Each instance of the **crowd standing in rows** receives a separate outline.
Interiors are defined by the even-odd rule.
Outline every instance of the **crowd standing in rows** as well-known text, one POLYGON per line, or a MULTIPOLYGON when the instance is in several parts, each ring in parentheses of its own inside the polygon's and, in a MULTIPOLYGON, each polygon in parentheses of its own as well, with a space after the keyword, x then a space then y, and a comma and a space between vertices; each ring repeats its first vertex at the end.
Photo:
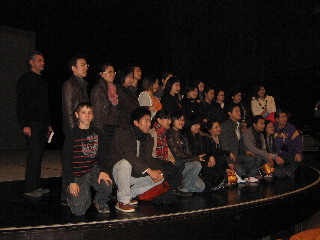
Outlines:
MULTIPOLYGON (((89 66, 85 58, 80 56, 70 59, 68 66, 72 73, 71 77, 63 84, 62 94, 63 129, 65 136, 65 142, 62 153, 63 172, 61 202, 69 206, 73 214, 79 216, 84 214, 91 204, 90 185, 97 191, 93 204, 102 213, 109 212, 108 202, 110 193, 116 188, 116 210, 134 213, 138 197, 168 181, 170 186, 169 191, 153 199, 162 203, 173 203, 177 201, 177 196, 186 197, 191 196, 196 192, 210 192, 223 189, 228 182, 228 175, 236 176, 238 185, 248 182, 259 182, 261 177, 292 178, 302 159, 302 143, 300 135, 293 125, 287 122, 286 112, 276 108, 274 98, 267 95, 263 85, 257 85, 250 107, 243 101, 241 90, 234 90, 230 95, 230 102, 225 99, 225 91, 221 89, 216 90, 202 81, 195 81, 182 88, 180 79, 171 72, 165 72, 162 77, 148 76, 142 78, 142 71, 140 66, 121 67, 115 72, 114 64, 102 63, 99 70, 99 82, 88 95, 86 78, 89 66), (271 174, 261 174, 260 167, 266 164, 275 171, 271 174)), ((44 57, 39 51, 28 55, 29 72, 21 77, 17 85, 17 110, 19 122, 27 139, 29 154, 27 160, 25 195, 37 198, 50 191, 40 186, 40 169, 48 132, 52 131, 49 114, 47 89, 45 81, 41 77, 41 73, 44 69, 44 57)))

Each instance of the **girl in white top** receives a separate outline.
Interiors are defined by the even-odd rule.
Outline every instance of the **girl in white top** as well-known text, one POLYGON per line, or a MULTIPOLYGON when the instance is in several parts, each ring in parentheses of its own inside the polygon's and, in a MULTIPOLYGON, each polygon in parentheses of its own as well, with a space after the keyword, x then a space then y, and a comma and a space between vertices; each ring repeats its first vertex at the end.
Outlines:
POLYGON ((275 112, 276 112, 276 106, 274 98, 271 96, 266 95, 266 91, 263 85, 257 85, 255 88, 255 95, 252 99, 251 104, 251 108, 253 116, 260 115, 264 117, 265 119, 270 113, 275 112))
POLYGON ((140 93, 139 98, 138 96, 139 105, 148 107, 148 110, 151 111, 151 118, 153 118, 156 114, 156 112, 162 109, 162 105, 158 99, 159 98, 155 97, 154 93, 158 91, 159 88, 158 79, 157 79, 150 77, 146 77, 143 79, 142 86, 144 90, 144 91, 140 93))

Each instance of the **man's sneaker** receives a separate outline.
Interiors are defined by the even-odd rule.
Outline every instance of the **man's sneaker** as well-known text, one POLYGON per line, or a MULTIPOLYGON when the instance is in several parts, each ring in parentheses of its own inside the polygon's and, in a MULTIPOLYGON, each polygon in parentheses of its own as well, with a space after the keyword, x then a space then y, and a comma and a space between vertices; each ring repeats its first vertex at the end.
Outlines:
POLYGON ((50 192, 50 190, 45 188, 39 188, 35 190, 39 191, 37 192, 41 192, 41 194, 46 194, 50 192))
POLYGON ((138 204, 138 200, 132 199, 131 199, 129 203, 131 205, 137 205, 138 204))
POLYGON ((116 206, 115 207, 116 209, 124 212, 135 212, 135 208, 131 205, 129 204, 125 204, 121 202, 117 202, 116 206))
POLYGON ((191 192, 185 192, 178 190, 176 191, 176 195, 184 197, 190 197, 194 194, 191 192))
POLYGON ((253 177, 249 177, 244 179, 246 180, 244 181, 254 183, 260 182, 259 181, 257 178, 253 177))
POLYGON ((31 192, 27 192, 23 193, 26 195, 24 196, 33 197, 41 197, 42 195, 42 193, 36 189, 37 190, 35 190, 31 192))
POLYGON ((94 204, 95 208, 97 209, 99 213, 109 213, 110 212, 109 208, 107 204, 102 206, 95 203, 94 204))

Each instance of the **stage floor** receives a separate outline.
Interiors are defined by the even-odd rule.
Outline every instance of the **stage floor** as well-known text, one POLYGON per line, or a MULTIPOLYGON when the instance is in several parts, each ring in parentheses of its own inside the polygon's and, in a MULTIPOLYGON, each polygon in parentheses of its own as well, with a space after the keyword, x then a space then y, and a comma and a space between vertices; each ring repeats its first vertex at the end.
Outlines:
MULTIPOLYGON (((178 215, 184 219, 193 218, 200 214, 215 214, 211 216, 217 216, 222 213, 227 214, 237 212, 241 213, 241 209, 260 208, 264 205, 271 205, 286 198, 290 200, 291 196, 298 195, 303 191, 307 192, 309 188, 313 190, 319 190, 319 172, 317 169, 304 165, 294 179, 264 179, 259 183, 249 183, 236 185, 226 188, 225 190, 208 194, 195 194, 191 197, 177 197, 179 201, 175 204, 165 205, 160 205, 150 202, 139 202, 134 213, 123 213, 114 209, 115 202, 111 200, 110 205, 111 212, 107 214, 98 213, 94 207, 90 207, 85 216, 77 217, 73 215, 68 207, 60 206, 61 178, 59 177, 42 178, 43 186, 49 188, 51 192, 38 199, 28 198, 24 196, 24 180, 16 180, 0 182, 0 202, 2 209, 0 216, 0 237, 14 231, 33 231, 34 229, 63 228, 72 227, 79 228, 83 225, 103 225, 114 226, 118 224, 148 221, 158 221, 151 219, 156 219, 167 222, 169 218, 172 220, 178 215)), ((55 167, 50 163, 52 168, 59 172, 59 167, 55 167)))
POLYGON ((245 204, 252 201, 267 200, 275 197, 302 189, 315 182, 320 177, 317 171, 310 171, 309 167, 302 166, 300 175, 293 179, 264 179, 257 183, 238 184, 221 191, 207 194, 195 194, 191 197, 177 197, 179 201, 175 204, 163 205, 158 205, 151 202, 140 202, 136 208, 136 212, 132 213, 125 213, 115 210, 113 200, 110 204, 111 214, 99 214, 94 207, 90 207, 85 216, 81 217, 76 217, 72 215, 69 208, 60 205, 61 178, 53 178, 43 179, 43 186, 47 187, 52 191, 38 199, 26 197, 24 195, 24 181, 0 182, 0 203, 2 210, 0 216, 0 228, 9 228, 32 227, 44 225, 60 225, 72 223, 88 222, 112 220, 118 220, 140 218, 166 214, 171 214, 216 208, 232 207, 234 205, 245 204))

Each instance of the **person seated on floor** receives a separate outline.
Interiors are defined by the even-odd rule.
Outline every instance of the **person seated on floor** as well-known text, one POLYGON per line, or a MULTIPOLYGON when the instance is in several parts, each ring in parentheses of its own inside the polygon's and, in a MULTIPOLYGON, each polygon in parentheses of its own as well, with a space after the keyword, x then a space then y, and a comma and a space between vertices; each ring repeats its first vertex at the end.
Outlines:
POLYGON ((266 147, 266 151, 271 154, 272 154, 274 161, 274 169, 273 176, 277 176, 279 178, 285 177, 286 176, 282 174, 278 174, 279 170, 280 172, 282 171, 282 167, 279 168, 278 165, 280 165, 284 164, 284 160, 279 156, 277 155, 275 147, 274 136, 274 123, 270 120, 266 120, 265 123, 265 129, 263 133, 265 141, 266 147))
POLYGON ((246 176, 245 180, 249 182, 256 182, 260 181, 255 177, 258 173, 261 163, 261 159, 256 158, 253 153, 246 149, 243 143, 242 138, 243 138, 239 120, 241 119, 240 107, 232 103, 228 105, 227 110, 229 117, 226 121, 222 123, 221 140, 221 145, 222 149, 232 152, 236 160, 228 159, 227 161, 231 169, 235 170, 236 173, 241 177, 245 175, 246 176))
POLYGON ((193 155, 204 155, 202 158, 206 161, 201 162, 202 166, 200 173, 200 177, 205 183, 205 191, 208 192, 219 189, 224 188, 225 178, 225 169, 220 168, 220 162, 218 167, 216 167, 216 161, 215 157, 211 154, 209 150, 207 149, 201 134, 200 133, 200 125, 201 121, 197 116, 193 115, 188 118, 186 122, 186 126, 185 130, 190 150, 193 155))
POLYGON ((273 175, 278 178, 289 177, 293 177, 296 170, 299 166, 302 160, 302 140, 299 133, 293 125, 287 122, 288 118, 286 112, 282 111, 279 108, 275 114, 275 119, 277 123, 275 125, 275 130, 274 139, 276 152, 278 156, 284 160, 284 164, 278 165, 277 168, 277 172, 273 175))
POLYGON ((205 184, 198 175, 202 167, 200 161, 204 161, 203 155, 193 155, 190 151, 186 137, 182 130, 186 121, 182 112, 176 112, 172 114, 172 121, 171 128, 167 131, 167 135, 168 145, 175 159, 175 165, 182 171, 183 179, 183 183, 180 187, 178 192, 177 190, 177 195, 184 196, 192 196, 192 192, 202 192, 205 188, 205 184))
POLYGON ((152 156, 153 144, 153 139, 149 133, 151 122, 151 115, 150 111, 143 107, 139 107, 131 113, 131 126, 128 128, 120 128, 116 129, 111 145, 109 149, 108 159, 113 167, 113 171, 112 172, 114 180, 118 188, 117 193, 117 200, 116 209, 125 212, 133 212, 136 210, 132 205, 138 204, 138 200, 134 200, 134 198, 163 182, 163 174, 160 167, 156 161, 152 156))
POLYGON ((78 126, 76 126, 67 134, 62 152, 63 174, 68 190, 67 202, 73 214, 77 216, 81 216, 84 215, 91 204, 90 186, 93 186, 97 192, 93 203, 99 212, 105 213, 109 212, 109 208, 107 204, 112 188, 112 181, 108 173, 108 166, 106 158, 106 143, 103 134, 91 127, 90 124, 93 118, 93 109, 91 103, 80 103, 76 108, 75 115, 78 120, 78 126))
MULTIPOLYGON (((182 182, 182 170, 184 169, 179 169, 179 166, 176 166, 175 158, 173 156, 169 148, 167 138, 166 131, 170 128, 171 122, 171 115, 167 110, 161 109, 163 110, 158 111, 154 118, 154 122, 153 127, 149 132, 154 139, 154 145, 152 155, 157 161, 163 170, 166 179, 170 185, 170 194, 180 186, 182 182)), ((167 198, 163 201, 166 202, 166 200, 171 201, 167 198)))
POLYGON ((253 125, 243 132, 243 140, 244 144, 248 150, 255 154, 256 158, 260 158, 263 162, 267 162, 271 168, 272 166, 273 168, 273 160, 275 156, 276 155, 267 152, 266 147, 265 139, 262 133, 264 131, 265 127, 265 120, 262 116, 258 115, 257 115, 253 117, 253 125))
MULTIPOLYGON (((230 151, 222 150, 219 137, 221 132, 221 127, 218 121, 213 120, 206 123, 206 128, 208 133, 201 133, 205 147, 207 150, 207 152, 215 158, 215 166, 212 168, 207 167, 207 168, 203 167, 200 173, 200 177, 202 178, 206 185, 206 190, 218 190, 224 187, 226 180, 227 174, 232 174, 232 175, 236 174, 234 170, 231 169, 227 163, 226 159, 228 158, 235 159, 234 155, 230 151)), ((240 183, 242 179, 238 179, 238 183, 240 183)))

